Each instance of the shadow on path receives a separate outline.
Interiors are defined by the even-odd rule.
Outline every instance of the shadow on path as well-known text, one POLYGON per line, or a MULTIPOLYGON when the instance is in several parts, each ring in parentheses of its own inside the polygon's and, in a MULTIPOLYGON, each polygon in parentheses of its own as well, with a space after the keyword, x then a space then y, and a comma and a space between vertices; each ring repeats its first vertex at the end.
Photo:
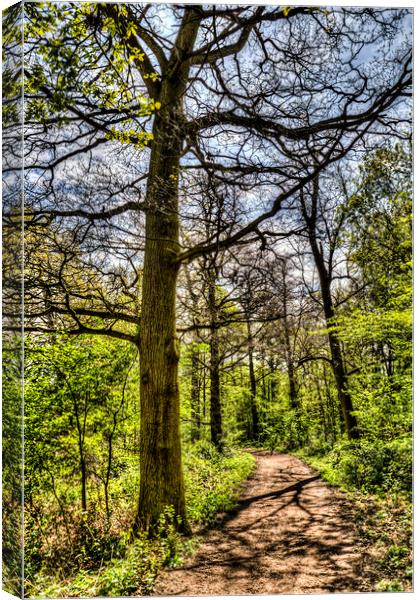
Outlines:
POLYGON ((256 453, 258 469, 235 508, 221 519, 217 528, 207 532, 197 553, 181 567, 162 574, 156 586, 155 595, 209 595, 347 592, 359 590, 359 575, 356 571, 357 555, 353 526, 347 519, 342 505, 334 492, 298 458, 287 455, 256 453), (289 484, 279 488, 280 483, 289 484))
POLYGON ((247 507, 251 504, 260 500, 268 498, 277 498, 281 496, 290 492, 294 491, 298 494, 300 494, 303 487, 314 481, 320 479, 320 475, 316 475, 314 476, 298 482, 285 488, 278 490, 259 495, 237 501, 239 506, 238 511, 242 510, 247 507))

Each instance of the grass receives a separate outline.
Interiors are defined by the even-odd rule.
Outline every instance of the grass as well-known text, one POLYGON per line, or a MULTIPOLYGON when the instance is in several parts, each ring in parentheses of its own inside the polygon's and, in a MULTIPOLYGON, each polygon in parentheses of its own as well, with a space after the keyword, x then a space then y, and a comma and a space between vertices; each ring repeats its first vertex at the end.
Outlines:
POLYGON ((386 497, 372 496, 362 493, 353 493, 352 501, 353 509, 353 517, 358 529, 360 539, 364 547, 366 583, 370 591, 385 592, 393 592, 412 591, 412 504, 399 494, 390 494, 386 497))
POLYGON ((218 513, 229 511, 233 508, 240 492, 241 484, 248 478, 255 468, 255 458, 248 452, 227 450, 222 454, 218 453, 210 444, 198 443, 185 454, 185 470, 186 500, 189 519, 193 526, 208 526, 213 524, 218 513))

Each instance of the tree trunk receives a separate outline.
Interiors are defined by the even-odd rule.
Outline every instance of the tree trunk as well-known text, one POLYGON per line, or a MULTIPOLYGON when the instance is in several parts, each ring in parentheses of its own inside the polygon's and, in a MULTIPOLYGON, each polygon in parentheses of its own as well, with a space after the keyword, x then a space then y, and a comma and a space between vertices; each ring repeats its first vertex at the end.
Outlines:
POLYGON ((309 240, 319 278, 322 297, 323 309, 328 329, 328 337, 332 363, 332 367, 336 384, 339 399, 344 419, 346 433, 349 439, 355 439, 359 438, 359 434, 356 417, 353 414, 353 409, 352 400, 347 388, 348 384, 346 372, 344 366, 343 358, 338 336, 336 332, 333 328, 335 325, 335 314, 331 292, 331 276, 326 267, 322 251, 320 246, 316 237, 315 224, 318 188, 313 192, 313 201, 312 214, 310 218, 306 217, 308 226, 309 240))
POLYGON ((218 329, 216 324, 217 318, 217 311, 215 291, 216 276, 211 271, 210 276, 208 295, 209 309, 211 318, 210 329, 210 412, 211 434, 211 442, 215 445, 217 449, 221 450, 222 446, 222 423, 220 393, 220 364, 219 341, 218 329))
POLYGON ((221 449, 222 443, 222 420, 221 413, 220 390, 220 381, 219 364, 220 360, 219 355, 219 346, 218 333, 216 330, 211 332, 210 350, 211 354, 210 359, 210 411, 211 433, 211 442, 219 449, 221 449))
POLYGON ((80 463, 81 475, 81 494, 82 512, 86 512, 87 510, 87 474, 86 463, 84 459, 84 457, 81 457, 80 463))
POLYGON ((295 381, 295 377, 293 364, 290 361, 287 365, 287 372, 289 384, 289 393, 290 405, 293 410, 298 410, 299 404, 297 398, 297 390, 295 381))
MULTIPOLYGON (((73 404, 77 430, 77 437, 79 457, 80 471, 81 495, 82 512, 87 512, 87 469, 85 455, 84 443, 86 427, 88 407, 88 398, 90 397, 87 391, 84 398, 83 417, 83 423, 81 422, 78 404, 75 396, 73 396, 73 404)), ((71 393, 73 391, 69 387, 71 393)))
POLYGON ((268 372, 267 363, 265 359, 265 355, 263 351, 262 351, 261 355, 262 375, 262 390, 263 406, 266 407, 269 400, 269 396, 267 384, 267 380, 268 372))
POLYGON ((289 387, 289 395, 290 405, 293 410, 297 411, 299 410, 299 406, 297 388, 295 378, 295 373, 293 355, 290 336, 289 331, 289 325, 286 312, 284 312, 284 318, 283 320, 284 328, 285 348, 287 371, 289 387))
MULTIPOLYGON (((337 422, 335 410, 335 405, 334 400, 331 394, 329 385, 328 380, 328 376, 325 364, 323 362, 323 383, 325 390, 326 403, 328 408, 328 411, 330 415, 331 429, 332 442, 335 443, 337 439, 336 429, 341 426, 341 421, 337 422)), ((339 431, 342 432, 343 428, 339 431)))
POLYGON ((191 393, 190 397, 191 413, 191 441, 194 442, 200 440, 200 393, 199 352, 194 344, 192 344, 191 355, 191 393))
POLYGON ((326 444, 328 441, 328 434, 331 429, 330 424, 330 419, 327 413, 321 389, 321 385, 319 379, 315 373, 313 377, 315 384, 316 389, 318 401, 319 411, 321 418, 323 434, 324 440, 326 444))
POLYGON ((270 371, 269 386, 270 398, 270 403, 273 404, 276 400, 277 392, 277 388, 278 384, 276 376, 276 365, 274 359, 271 357, 268 361, 268 363, 270 371))
POLYGON ((173 507, 175 515, 180 518, 179 530, 189 531, 186 519, 184 487, 181 456, 178 376, 179 344, 176 334, 176 289, 179 264, 175 261, 180 249, 179 243, 178 192, 179 166, 184 134, 183 100, 188 79, 189 64, 181 59, 193 48, 199 23, 195 10, 186 10, 174 49, 163 77, 159 97, 161 108, 155 115, 146 200, 146 234, 142 288, 142 299, 140 345, 140 447, 140 495, 134 531, 146 530, 152 533, 161 513, 169 506, 173 507))
POLYGON ((203 402, 202 404, 203 416, 204 422, 207 414, 206 399, 207 381, 207 377, 206 373, 207 367, 205 355, 204 355, 203 376, 203 402))
MULTIPOLYGON (((147 231, 142 297, 140 357, 140 393, 141 397, 140 430, 140 495, 136 527, 147 530, 156 523, 161 512, 168 506, 173 506, 176 514, 185 520, 185 505, 180 442, 178 372, 179 344, 176 335, 176 318, 175 314, 176 284, 178 269, 172 262, 178 247, 177 237, 178 233, 177 213, 173 205, 169 208, 166 202, 166 212, 147 214, 147 231)), ((162 170, 168 163, 161 160, 157 170, 162 170)), ((165 188, 163 175, 160 187, 165 188)))
MULTIPOLYGON (((347 388, 348 384, 346 372, 344 367, 343 358, 337 334, 333 330, 329 330, 328 336, 331 353, 333 371, 334 373, 339 400, 342 408, 345 426, 345 430, 349 439, 358 439, 359 435, 356 418, 353 414, 353 409, 352 400, 347 388)), ((332 326, 334 322, 334 313, 328 318, 326 317, 328 327, 332 326)))
POLYGON ((253 340, 250 321, 247 319, 247 339, 248 351, 249 369, 250 391, 251 424, 251 429, 250 436, 253 441, 255 441, 259 434, 259 420, 256 402, 256 394, 257 392, 254 366, 253 347, 253 340))
POLYGON ((219 449, 221 449, 222 443, 222 419, 221 412, 220 389, 220 373, 219 368, 220 364, 218 330, 214 329, 211 329, 210 348, 210 366, 209 370, 210 374, 210 414, 211 442, 219 449))
POLYGON ((297 411, 299 407, 297 396, 297 390, 295 376, 293 349, 291 342, 290 327, 288 312, 288 291, 286 275, 287 277, 287 263, 284 259, 281 264, 282 284, 283 287, 282 302, 284 336, 285 346, 285 357, 289 386, 289 396, 291 408, 297 411))
POLYGON ((282 263, 282 280, 283 290, 282 303, 284 336, 285 346, 285 357, 289 388, 289 396, 290 406, 294 413, 297 435, 297 445, 301 447, 302 445, 301 425, 300 404, 298 400, 298 393, 295 376, 294 355, 293 347, 291 343, 290 324, 288 312, 288 305, 287 268, 287 263, 284 259, 282 263))
POLYGON ((105 506, 108 522, 110 517, 109 496, 109 485, 111 473, 112 466, 113 452, 113 437, 116 427, 116 417, 114 413, 114 423, 112 432, 109 433, 108 440, 107 466, 104 481, 104 486, 105 506))

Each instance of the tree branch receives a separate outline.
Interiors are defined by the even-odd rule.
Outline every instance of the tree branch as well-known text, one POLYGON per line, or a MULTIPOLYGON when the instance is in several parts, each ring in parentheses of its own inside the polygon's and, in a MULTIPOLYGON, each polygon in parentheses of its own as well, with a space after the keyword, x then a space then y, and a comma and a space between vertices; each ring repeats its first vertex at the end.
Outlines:
MULTIPOLYGON (((93 335, 103 335, 114 338, 120 339, 131 342, 137 346, 139 336, 132 335, 110 329, 97 329, 84 326, 80 326, 76 329, 65 329, 65 331, 52 328, 46 328, 39 326, 28 326, 24 328, 24 333, 36 333, 51 334, 64 333, 67 335, 80 335, 84 334, 93 335)), ((6 331, 22 332, 22 327, 4 324, 2 329, 6 331)))

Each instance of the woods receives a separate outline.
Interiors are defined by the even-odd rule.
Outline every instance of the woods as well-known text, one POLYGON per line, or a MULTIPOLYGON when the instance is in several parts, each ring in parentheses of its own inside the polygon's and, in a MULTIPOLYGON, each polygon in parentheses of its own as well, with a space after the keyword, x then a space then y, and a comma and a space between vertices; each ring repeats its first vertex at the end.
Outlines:
POLYGON ((11 543, 3 552, 9 590, 19 589, 19 484, 8 475, 19 470, 18 434, 19 362, 24 366, 24 421, 25 575, 27 595, 127 595, 134 592, 151 593, 159 568, 179 562, 192 532, 235 504, 240 484, 253 470, 253 459, 243 448, 264 448, 303 456, 339 485, 377 495, 399 494, 408 505, 411 488, 411 319, 412 293, 411 10, 386 8, 80 3, 21 4, 7 9, 4 20, 3 213, 5 449, 16 444, 4 469, 4 513, 9 517, 11 543), (24 336, 20 330, 24 305, 24 336))

